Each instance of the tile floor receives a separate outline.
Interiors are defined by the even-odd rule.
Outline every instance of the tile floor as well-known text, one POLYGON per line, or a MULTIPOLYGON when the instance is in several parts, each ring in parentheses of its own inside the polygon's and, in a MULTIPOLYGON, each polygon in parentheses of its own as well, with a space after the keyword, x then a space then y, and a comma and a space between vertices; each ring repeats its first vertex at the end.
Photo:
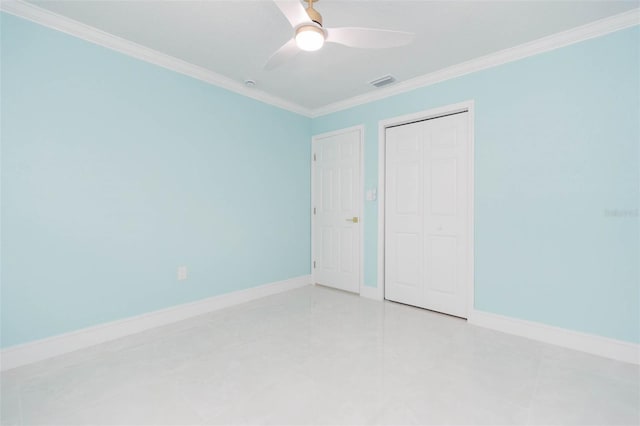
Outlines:
POLYGON ((1 421, 3 425, 230 424, 466 424, 507 425, 524 424, 552 424, 631 425, 640 423, 640 367, 617 362, 468 325, 464 320, 388 302, 375 302, 330 289, 310 286, 128 337, 46 361, 5 372, 1 377, 1 421))

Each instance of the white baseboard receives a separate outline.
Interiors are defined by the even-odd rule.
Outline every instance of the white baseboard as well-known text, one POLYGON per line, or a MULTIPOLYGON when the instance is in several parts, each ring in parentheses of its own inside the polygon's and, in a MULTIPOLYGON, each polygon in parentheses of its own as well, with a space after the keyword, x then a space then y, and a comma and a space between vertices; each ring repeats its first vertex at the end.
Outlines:
POLYGON ((365 285, 361 285, 360 290, 360 296, 366 298, 374 300, 381 301, 383 300, 382 294, 377 287, 370 287, 365 285))
POLYGON ((632 343, 547 325, 540 323, 527 321, 482 311, 472 310, 468 318, 469 323, 475 325, 493 329, 510 334, 516 335, 551 344, 629 363, 640 364, 640 345, 632 343))
POLYGON ((137 316, 102 324, 4 349, 0 353, 0 372, 81 349, 164 325, 243 303, 260 298, 309 285, 312 281, 310 274, 217 296, 156 311, 137 316))

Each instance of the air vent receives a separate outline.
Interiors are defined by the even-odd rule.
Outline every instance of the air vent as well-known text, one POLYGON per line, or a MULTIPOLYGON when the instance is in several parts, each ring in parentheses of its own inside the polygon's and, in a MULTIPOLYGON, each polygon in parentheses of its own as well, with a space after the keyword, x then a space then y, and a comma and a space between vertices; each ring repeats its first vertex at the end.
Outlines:
POLYGON ((370 82, 368 83, 374 86, 379 88, 390 84, 396 81, 395 77, 394 77, 390 75, 387 75, 370 82))

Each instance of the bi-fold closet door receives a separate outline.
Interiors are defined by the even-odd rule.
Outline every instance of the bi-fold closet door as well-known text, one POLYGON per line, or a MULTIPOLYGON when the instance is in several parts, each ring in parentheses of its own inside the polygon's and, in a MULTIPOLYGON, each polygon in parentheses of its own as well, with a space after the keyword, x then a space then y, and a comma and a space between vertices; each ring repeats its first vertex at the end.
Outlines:
POLYGON ((390 300, 467 318, 468 283, 469 261, 468 257, 469 227, 468 215, 470 166, 469 161, 469 136, 468 113, 464 112, 442 117, 386 128, 385 181, 385 298, 390 300))

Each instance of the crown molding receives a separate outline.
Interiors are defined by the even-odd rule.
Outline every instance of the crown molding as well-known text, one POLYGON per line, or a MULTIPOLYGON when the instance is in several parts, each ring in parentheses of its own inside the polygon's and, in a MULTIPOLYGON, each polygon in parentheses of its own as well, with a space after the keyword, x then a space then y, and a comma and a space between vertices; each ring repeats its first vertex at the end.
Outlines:
POLYGON ((242 83, 216 73, 204 68, 138 44, 34 5, 21 0, 0 0, 0 7, 1 11, 17 16, 90 42, 124 54, 194 78, 253 99, 308 117, 312 116, 312 110, 262 91, 247 87, 242 83))
POLYGON ((388 87, 313 109, 308 108, 257 89, 247 88, 244 84, 204 68, 135 43, 39 7, 21 0, 0 0, 0 10, 130 56, 197 79, 262 102, 311 118, 315 118, 441 82, 475 72, 522 59, 640 24, 640 7, 635 9, 529 42, 404 81, 388 87))
POLYGON ((629 11, 583 25, 510 48, 493 53, 395 84, 391 86, 314 109, 311 117, 315 118, 413 90, 419 88, 431 85, 468 74, 504 64, 549 51, 620 30, 640 24, 640 7, 629 11))

